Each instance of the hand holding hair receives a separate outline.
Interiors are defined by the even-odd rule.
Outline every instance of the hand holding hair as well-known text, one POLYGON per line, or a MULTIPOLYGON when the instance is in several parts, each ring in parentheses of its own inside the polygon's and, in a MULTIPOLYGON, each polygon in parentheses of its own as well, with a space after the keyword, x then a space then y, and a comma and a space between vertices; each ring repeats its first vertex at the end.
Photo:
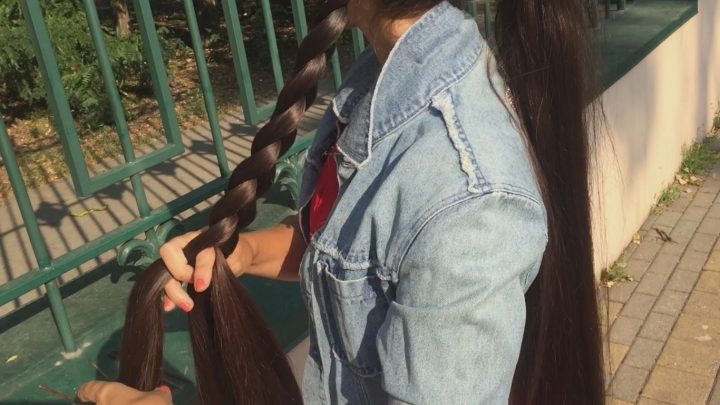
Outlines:
POLYGON ((100 405, 172 405, 172 398, 170 388, 164 385, 157 387, 154 391, 146 392, 136 390, 120 383, 94 380, 87 382, 80 386, 77 391, 76 398, 79 403, 94 403, 100 405))

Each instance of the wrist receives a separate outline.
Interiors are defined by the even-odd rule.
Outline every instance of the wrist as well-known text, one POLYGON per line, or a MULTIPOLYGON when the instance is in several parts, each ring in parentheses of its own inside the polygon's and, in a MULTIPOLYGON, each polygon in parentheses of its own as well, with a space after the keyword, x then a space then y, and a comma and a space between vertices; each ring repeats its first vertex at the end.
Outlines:
POLYGON ((251 268, 254 261, 255 254, 255 250, 250 238, 249 238, 247 233, 240 233, 236 247, 229 257, 226 258, 227 262, 235 276, 239 276, 246 272, 247 269, 251 268))

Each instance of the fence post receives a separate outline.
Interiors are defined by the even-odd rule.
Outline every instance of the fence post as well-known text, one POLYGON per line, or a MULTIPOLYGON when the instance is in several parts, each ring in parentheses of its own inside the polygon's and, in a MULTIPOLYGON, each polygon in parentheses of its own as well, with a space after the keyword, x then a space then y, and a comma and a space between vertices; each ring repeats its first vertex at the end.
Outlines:
MULTIPOLYGON (((0 155, 3 159, 14 194, 36 259, 39 267, 39 272, 49 268, 51 264, 50 256, 41 234, 16 158, 3 121, 0 116, 0 155)), ((68 318, 57 283, 55 280, 45 283, 46 291, 54 321, 66 352, 73 352, 77 350, 68 318)))
POLYGON ((490 0, 485 0, 484 5, 484 16, 485 28, 486 38, 490 38, 492 35, 492 8, 491 10, 490 0))

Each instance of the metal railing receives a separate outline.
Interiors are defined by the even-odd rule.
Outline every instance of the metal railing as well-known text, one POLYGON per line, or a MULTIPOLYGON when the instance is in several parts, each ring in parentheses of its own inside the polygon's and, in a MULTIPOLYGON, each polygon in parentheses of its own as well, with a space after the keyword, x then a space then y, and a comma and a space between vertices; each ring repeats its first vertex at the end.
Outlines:
MULTIPOLYGON (((183 139, 174 106, 150 0, 133 0, 133 7, 142 42, 144 59, 149 69, 154 97, 158 104, 161 121, 167 144, 141 156, 136 156, 130 137, 127 119, 111 65, 94 0, 81 0, 122 151, 123 162, 99 174, 92 174, 87 165, 73 117, 41 6, 37 0, 19 0, 47 95, 47 100, 76 195, 82 198, 129 179, 138 214, 136 218, 85 244, 56 257, 52 257, 45 242, 4 123, 0 115, 0 152, 38 267, 0 286, 0 306, 44 285, 49 303, 64 349, 69 352, 76 351, 76 345, 58 284, 57 278, 105 252, 120 246, 118 261, 124 264, 132 251, 140 251, 148 260, 157 258, 159 248, 176 222, 173 218, 223 190, 230 170, 221 132, 220 119, 214 96, 193 0, 183 0, 186 19, 217 165, 220 175, 211 181, 154 209, 150 207, 140 174, 184 152, 183 139)), ((254 125, 269 117, 274 107, 274 103, 259 104, 255 97, 248 58, 243 41, 243 32, 235 0, 222 0, 222 7, 245 123, 254 125)), ((259 0, 268 44, 274 87, 279 90, 284 83, 270 0, 259 0)), ((305 138, 294 145, 278 165, 278 182, 287 185, 293 195, 297 194, 298 166, 303 163, 297 157, 309 146, 310 138, 305 138)), ((290 0, 297 42, 301 41, 308 31, 304 3, 300 0, 290 0)), ((338 54, 336 50, 331 58, 332 81, 337 88, 342 78, 338 54)), ((353 52, 356 58, 366 45, 362 34, 356 29, 351 33, 353 52)), ((490 1, 484 1, 485 29, 490 30, 490 1)), ((473 2, 469 12, 477 17, 477 3, 473 2)))

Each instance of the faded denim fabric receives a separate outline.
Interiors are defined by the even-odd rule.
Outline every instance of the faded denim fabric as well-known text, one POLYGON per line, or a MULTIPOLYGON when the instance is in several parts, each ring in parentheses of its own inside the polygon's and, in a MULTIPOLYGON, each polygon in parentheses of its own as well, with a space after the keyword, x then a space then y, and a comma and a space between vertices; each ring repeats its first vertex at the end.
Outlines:
POLYGON ((487 73, 492 59, 474 21, 445 1, 428 12, 401 37, 381 70, 371 49, 365 52, 351 69, 318 128, 314 145, 309 149, 299 200, 301 226, 307 236, 307 204, 311 196, 327 149, 333 142, 338 122, 348 124, 338 142, 337 164, 340 193, 327 223, 311 239, 300 270, 302 292, 310 315, 310 353, 304 372, 303 393, 306 404, 505 404, 507 400, 524 330, 525 316, 524 293, 536 276, 547 241, 546 215, 524 141, 490 82, 503 95, 504 85, 496 72, 487 73))

